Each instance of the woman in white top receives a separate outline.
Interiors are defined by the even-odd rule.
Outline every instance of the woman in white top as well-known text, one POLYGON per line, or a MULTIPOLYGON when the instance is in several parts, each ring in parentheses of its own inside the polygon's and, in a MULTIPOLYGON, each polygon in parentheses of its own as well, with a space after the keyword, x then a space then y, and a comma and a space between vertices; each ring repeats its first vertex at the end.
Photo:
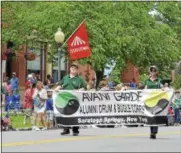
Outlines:
POLYGON ((44 86, 42 82, 40 81, 39 80, 36 84, 36 88, 32 97, 34 102, 34 110, 35 116, 34 125, 32 129, 35 130, 40 130, 39 127, 40 122, 41 122, 44 128, 41 130, 46 130, 46 126, 44 116, 45 118, 46 102, 47 96, 47 92, 44 88, 44 86))

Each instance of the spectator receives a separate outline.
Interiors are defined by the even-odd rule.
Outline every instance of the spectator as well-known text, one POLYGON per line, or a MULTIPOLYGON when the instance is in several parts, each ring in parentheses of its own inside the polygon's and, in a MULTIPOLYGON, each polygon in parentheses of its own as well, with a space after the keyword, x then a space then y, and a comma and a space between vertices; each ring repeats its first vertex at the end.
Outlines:
POLYGON ((100 80, 99 86, 98 86, 100 91, 106 91, 110 90, 108 85, 106 81, 107 80, 102 80, 101 82, 100 80))
MULTIPOLYGON (((102 80, 101 82, 100 80, 99 86, 98 86, 100 90, 98 91, 111 91, 111 90, 108 85, 106 80, 102 80)), ((110 128, 114 128, 114 125, 100 125, 96 127, 104 128, 106 127, 110 128)))
POLYGON ((127 83, 125 83, 122 88, 123 91, 125 91, 129 89, 129 84, 127 83))
POLYGON ((48 99, 46 101, 46 116, 47 128, 53 128, 53 105, 52 92, 50 89, 48 92, 47 90, 48 99))
POLYGON ((7 94, 6 93, 5 100, 5 107, 4 107, 6 112, 7 111, 14 109, 13 99, 14 101, 13 96, 12 92, 11 92, 7 94))
POLYGON ((118 84, 116 87, 116 91, 122 91, 124 89, 122 84, 118 84))
POLYGON ((17 76, 16 78, 16 74, 14 71, 12 74, 12 77, 10 81, 12 89, 12 93, 15 94, 17 94, 19 91, 19 80, 17 76))
POLYGON ((4 87, 4 86, 1 85, 1 99, 2 103, 1 106, 2 108, 5 104, 5 100, 6 90, 4 87))
POLYGON ((9 78, 7 76, 4 80, 3 84, 2 85, 3 89, 4 87, 4 94, 3 101, 5 102, 3 102, 5 106, 5 111, 8 111, 10 107, 10 105, 13 106, 12 103, 13 105, 13 99, 12 90, 9 78))
POLYGON ((35 73, 32 73, 30 76, 32 77, 30 79, 32 84, 36 84, 37 82, 37 76, 36 78, 35 73))
POLYGON ((9 130, 9 126, 11 122, 10 121, 9 114, 8 113, 3 117, 1 119, 1 130, 4 131, 8 131, 9 130))
POLYGON ((44 87, 46 90, 50 89, 47 83, 47 81, 44 82, 44 87))
POLYGON ((31 118, 33 106, 33 101, 32 97, 33 93, 33 89, 31 88, 31 84, 28 80, 25 84, 25 89, 26 89, 24 93, 24 116, 25 114, 24 119, 24 124, 28 123, 27 122, 28 119, 30 123, 31 119, 31 118))
POLYGON ((37 81, 41 81, 41 79, 40 74, 37 74, 36 77, 37 81))
POLYGON ((94 87, 94 82, 93 81, 89 81, 87 84, 87 90, 90 91, 95 91, 96 89, 94 87))
POLYGON ((43 83, 40 81, 39 80, 36 84, 36 88, 33 94, 34 106, 34 110, 35 116, 34 125, 32 129, 38 131, 40 130, 39 128, 40 124, 39 126, 40 122, 41 122, 44 128, 42 130, 46 130, 45 119, 44 120, 46 106, 47 92, 44 88, 43 83))
POLYGON ((27 78, 27 82, 28 80, 31 84, 32 83, 31 78, 32 80, 32 74, 28 74, 27 78))
POLYGON ((9 77, 6 77, 4 80, 3 84, 2 85, 4 88, 6 92, 6 94, 8 94, 12 93, 12 88, 10 82, 9 77))
MULTIPOLYGON (((34 99, 33 101, 32 110, 31 123, 33 126, 37 121, 37 117, 38 119, 37 115, 38 114, 34 112, 34 99)), ((32 98, 33 100, 33 95, 34 93, 36 88, 36 84, 34 83, 35 84, 31 84, 31 89, 33 94, 32 93, 32 98)))
POLYGON ((181 101, 180 91, 176 91, 175 94, 174 98, 172 102, 173 105, 172 106, 173 109, 175 114, 175 125, 178 126, 180 125, 180 115, 181 101))
POLYGON ((49 73, 47 76, 47 81, 46 79, 47 85, 52 85, 50 84, 54 83, 53 79, 49 73))
POLYGON ((137 86, 136 85, 135 78, 133 78, 130 82, 130 87, 132 88, 136 88, 137 86))
POLYGON ((169 88, 169 84, 167 83, 165 83, 163 87, 165 91, 166 90, 167 90, 171 89, 169 88))
POLYGON ((109 88, 112 89, 113 88, 113 84, 114 82, 113 81, 109 81, 108 84, 109 88))

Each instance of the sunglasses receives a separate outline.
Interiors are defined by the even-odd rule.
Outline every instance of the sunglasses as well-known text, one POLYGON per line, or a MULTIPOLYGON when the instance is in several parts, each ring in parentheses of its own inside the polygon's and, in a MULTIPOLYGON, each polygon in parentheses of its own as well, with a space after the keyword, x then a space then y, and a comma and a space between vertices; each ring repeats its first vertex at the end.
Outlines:
POLYGON ((153 69, 149 70, 152 72, 157 72, 157 70, 153 69))

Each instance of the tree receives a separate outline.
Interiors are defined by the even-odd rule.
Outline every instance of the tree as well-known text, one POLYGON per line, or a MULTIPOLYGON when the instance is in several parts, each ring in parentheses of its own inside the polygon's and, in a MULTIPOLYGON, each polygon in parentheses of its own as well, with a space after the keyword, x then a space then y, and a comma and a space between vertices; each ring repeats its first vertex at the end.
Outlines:
POLYGON ((173 89, 179 90, 177 89, 181 89, 181 75, 176 75, 175 80, 170 84, 175 88, 173 89))
MULTIPOLYGON (((92 57, 79 60, 80 63, 92 62, 92 66, 97 70, 103 70, 106 64, 112 61, 116 62, 116 69, 123 69, 127 62, 130 61, 136 66, 144 68, 151 64, 155 64, 162 68, 167 70, 171 67, 171 63, 176 60, 180 54, 179 37, 176 29, 165 23, 161 24, 155 21, 148 13, 154 4, 150 2, 74 2, 2 2, 2 7, 3 11, 2 16, 3 22, 7 22, 8 27, 2 28, 2 33, 3 43, 10 39, 18 45, 25 42, 27 36, 34 28, 38 31, 41 38, 46 39, 52 46, 51 54, 55 54, 56 50, 56 45, 54 39, 54 34, 59 26, 65 34, 65 37, 68 38, 78 25, 86 18, 86 22, 92 54, 92 57)), ((166 3, 159 3, 165 7, 170 8, 169 4, 165 2, 166 3)))

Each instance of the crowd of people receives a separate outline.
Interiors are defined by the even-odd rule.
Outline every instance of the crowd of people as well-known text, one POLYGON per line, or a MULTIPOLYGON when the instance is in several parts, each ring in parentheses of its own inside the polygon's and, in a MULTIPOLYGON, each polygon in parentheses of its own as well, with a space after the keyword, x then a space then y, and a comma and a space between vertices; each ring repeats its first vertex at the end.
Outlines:
MULTIPOLYGON (((128 83, 116 83, 112 81, 108 81, 107 79, 103 79, 99 84, 97 88, 95 86, 95 82, 89 83, 87 84, 85 80, 80 76, 78 74, 78 65, 74 62, 70 67, 70 74, 64 76, 60 82, 56 83, 52 79, 51 75, 47 75, 46 81, 42 82, 34 73, 28 75, 27 79, 25 83, 25 89, 23 101, 24 124, 31 122, 33 130, 39 131, 41 126, 43 126, 42 131, 53 127, 54 119, 53 110, 53 106, 52 91, 59 91, 60 89, 67 90, 84 90, 97 91, 95 90, 104 91, 111 91, 109 90, 123 91, 133 89, 144 89, 142 88, 151 89, 156 89, 163 88, 168 89, 169 87, 167 82, 162 86, 161 79, 157 76, 158 70, 156 66, 150 67, 149 72, 150 74, 148 79, 142 84, 137 84, 134 78, 128 83)), ((5 101, 8 101, 9 96, 13 96, 17 97, 19 90, 19 80, 17 77, 15 72, 12 73, 12 78, 10 79, 6 76, 2 85, 2 100, 5 107, 5 111, 8 111, 9 103, 5 101)), ((181 98, 181 94, 178 90, 175 95, 174 99, 172 103, 172 107, 174 111, 175 117, 175 121, 176 125, 180 125, 180 118, 181 98)), ((155 139, 158 131, 158 127, 151 127, 151 131, 150 138, 155 139)), ((72 129, 74 137, 79 134, 79 127, 73 127, 72 129)), ((64 135, 69 134, 70 132, 69 128, 65 128, 61 134, 64 135)))
POLYGON ((24 123, 25 125, 28 121, 32 123, 33 127, 31 128, 34 130, 40 130, 39 126, 40 127, 42 124, 43 128, 42 130, 46 130, 48 128, 52 128, 53 126, 53 107, 52 90, 48 90, 50 89, 49 87, 53 82, 53 80, 50 75, 47 75, 47 78, 45 82, 44 83, 36 78, 34 74, 33 75, 31 74, 30 76, 29 74, 26 82, 25 85, 24 99, 23 103, 24 113, 24 123))

